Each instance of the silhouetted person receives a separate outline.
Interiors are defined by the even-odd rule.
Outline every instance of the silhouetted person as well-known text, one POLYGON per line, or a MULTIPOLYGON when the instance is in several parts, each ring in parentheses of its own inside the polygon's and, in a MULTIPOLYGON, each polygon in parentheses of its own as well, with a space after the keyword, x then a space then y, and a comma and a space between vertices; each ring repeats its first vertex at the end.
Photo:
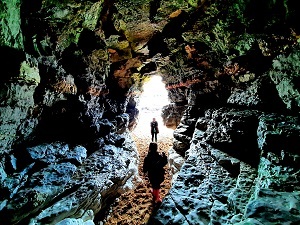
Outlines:
POLYGON ((151 142, 149 146, 149 151, 147 155, 144 160, 143 168, 143 172, 146 173, 150 181, 150 183, 152 187, 152 191, 153 199, 155 203, 161 203, 162 201, 161 197, 160 196, 160 185, 164 180, 164 174, 165 172, 164 167, 167 163, 167 157, 164 152, 162 154, 158 153, 157 148, 158 148, 157 143, 156 143, 151 142))
POLYGON ((155 118, 153 118, 153 120, 150 124, 151 128, 152 142, 155 140, 156 143, 157 141, 157 133, 159 133, 158 124, 155 118))

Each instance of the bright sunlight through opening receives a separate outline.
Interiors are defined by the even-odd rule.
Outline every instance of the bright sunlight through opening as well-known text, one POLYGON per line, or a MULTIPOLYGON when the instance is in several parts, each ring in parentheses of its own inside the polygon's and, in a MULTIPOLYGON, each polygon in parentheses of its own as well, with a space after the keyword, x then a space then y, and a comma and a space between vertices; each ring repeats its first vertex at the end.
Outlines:
POLYGON ((144 84, 143 88, 143 92, 140 97, 137 107, 139 111, 139 120, 137 125, 133 132, 138 136, 142 135, 148 137, 149 135, 149 141, 151 138, 150 127, 150 123, 154 117, 156 119, 159 127, 158 142, 161 138, 166 137, 173 137, 173 129, 170 129, 165 126, 162 119, 161 114, 163 106, 168 105, 170 102, 168 98, 168 93, 166 89, 165 90, 165 85, 162 81, 162 77, 157 75, 151 76, 149 81, 144 84))

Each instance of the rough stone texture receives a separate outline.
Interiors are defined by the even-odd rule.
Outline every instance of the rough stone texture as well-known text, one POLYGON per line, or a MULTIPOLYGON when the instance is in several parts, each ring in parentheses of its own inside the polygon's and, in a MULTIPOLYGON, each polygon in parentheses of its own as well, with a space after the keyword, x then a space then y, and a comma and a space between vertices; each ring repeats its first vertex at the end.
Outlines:
POLYGON ((21 11, 20 8, 21 1, 17 0, 10 1, 8 0, 3 0, 0 5, 0 9, 1 13, 5 13, 5 15, 1 16, 0 23, 1 24, 0 33, 1 38, 0 39, 0 46, 5 46, 7 45, 13 48, 20 49, 24 48, 23 47, 23 36, 22 36, 20 20, 19 21, 21 11))
MULTIPOLYGON (((299 223, 300 219, 298 212, 300 208, 299 201, 299 191, 289 192, 278 192, 273 190, 267 189, 261 189, 257 195, 257 199, 251 201, 247 207, 245 218, 255 218, 255 220, 259 221, 263 224, 282 223, 280 224, 291 223, 299 223), (262 207, 265 210, 261 210, 262 207)), ((246 224, 242 222, 238 224, 246 224)))
POLYGON ((137 156, 130 138, 127 134, 128 129, 135 126, 137 116, 136 103, 142 87, 148 76, 156 71, 162 76, 173 107, 166 107, 163 114, 166 124, 177 127, 174 133, 174 142, 170 160, 175 174, 172 189, 154 218, 160 224, 272 224, 299 223, 299 60, 299 8, 296 1, 267 0, 263 1, 194 1, 154 1, 150 0, 136 1, 32 1, 5 0, 0 2, 0 66, 3 70, 0 79, 0 175, 1 187, 0 220, 11 224, 18 223, 45 224, 92 224, 94 214, 102 210, 109 199, 131 187, 137 160, 137 156))
POLYGON ((198 118, 189 149, 185 153, 185 160, 170 191, 154 218, 155 224, 258 224, 295 223, 299 222, 299 192, 298 178, 299 171, 298 154, 299 145, 296 140, 299 136, 299 126, 295 117, 284 117, 278 114, 262 114, 257 111, 248 111, 221 108, 216 110, 208 110, 205 114, 205 118, 198 118), (225 143, 220 146, 220 142, 225 143), (223 149, 215 148, 219 146, 223 149))
POLYGON ((178 106, 175 104, 170 104, 168 105, 163 107, 162 112, 162 117, 165 124, 168 128, 172 128, 174 129, 179 125, 181 118, 183 115, 184 111, 186 108, 186 106, 178 106))
MULTIPOLYGON (((233 190, 236 179, 231 177, 229 172, 220 165, 217 160, 210 156, 210 147, 208 146, 201 147, 199 142, 197 147, 196 145, 191 146, 187 159, 181 169, 168 195, 164 200, 162 205, 155 216, 155 220, 161 224, 207 224, 211 221, 218 222, 222 224, 223 220, 219 215, 230 217, 231 213, 227 208, 222 206, 226 204, 230 190, 233 190)), ((225 154, 220 151, 216 150, 220 154, 225 154)), ((223 221, 227 221, 225 217, 223 221)))
POLYGON ((7 194, 2 196, 3 206, 2 215, 10 215, 5 217, 6 223, 15 223, 19 221, 27 220, 31 217, 31 224, 44 224, 47 220, 47 224, 54 224, 68 217, 81 217, 86 210, 92 210, 94 214, 100 211, 105 205, 105 199, 112 197, 134 187, 137 176, 137 163, 138 157, 133 141, 129 141, 128 133, 121 134, 125 142, 119 147, 112 145, 99 146, 99 150, 87 157, 85 147, 77 146, 70 150, 68 145, 60 143, 46 144, 28 148, 33 163, 18 174, 16 172, 13 177, 7 177, 3 182, 2 192, 7 194), (39 215, 33 217, 34 213, 39 215))
POLYGON ((254 81, 250 86, 245 89, 235 89, 228 99, 227 102, 234 105, 239 105, 244 106, 255 109, 266 110, 279 110, 284 108, 282 100, 281 100, 275 87, 276 86, 271 83, 271 79, 265 76, 254 81))
POLYGON ((0 102, 0 121, 1 141, 0 148, 1 160, 0 164, 1 184, 1 221, 8 224, 23 223, 40 224, 54 224, 68 217, 63 223, 91 224, 94 216, 80 221, 72 218, 79 218, 87 211, 92 211, 93 215, 106 207, 106 201, 133 187, 137 176, 137 164, 138 158, 134 144, 128 134, 129 124, 133 122, 137 113, 133 105, 131 114, 126 114, 129 96, 140 89, 143 80, 136 68, 142 66, 140 60, 133 59, 130 46, 124 42, 105 40, 105 35, 97 27, 103 18, 103 12, 106 7, 103 1, 71 4, 57 2, 53 4, 45 2, 34 5, 28 2, 5 1, 0 3, 1 21, 0 41, 1 45, 0 64, 2 68, 7 68, 7 73, 1 76, 0 102), (117 65, 111 65, 113 57, 106 48, 116 49, 119 55, 116 62, 123 61, 117 65), (137 71, 122 74, 124 64, 127 71, 133 69, 137 71), (116 78, 115 74, 122 75, 116 78), (43 19, 46 14, 48 19, 43 19))
POLYGON ((178 173, 180 170, 182 166, 185 161, 185 159, 172 148, 168 151, 168 161, 171 168, 172 178, 173 183, 176 180, 178 173))
POLYGON ((205 131, 204 138, 205 141, 219 148, 233 156, 243 159, 247 162, 256 164, 259 157, 257 143, 257 137, 256 132, 258 125, 258 120, 259 112, 257 111, 246 110, 242 111, 231 109, 221 108, 217 110, 207 110, 205 117, 210 120, 207 125, 207 130, 205 131))
POLYGON ((273 70, 270 71, 270 76, 272 80, 275 84, 279 95, 282 100, 288 109, 294 110, 299 112, 300 97, 298 84, 299 82, 299 69, 300 52, 299 47, 296 47, 290 54, 282 56, 278 56, 273 62, 273 70))
POLYGON ((0 142, 0 153, 3 155, 4 151, 8 152, 13 142, 20 136, 26 136, 31 133, 37 122, 36 118, 33 117, 29 120, 25 120, 28 115, 33 113, 34 101, 33 94, 37 85, 31 85, 15 83, 9 83, 7 84, 1 84, 1 88, 0 97, 1 100, 0 109, 1 116, 0 121, 0 129, 1 133, 0 142), (24 122, 28 123, 25 130, 21 128, 24 122), (18 134, 18 129, 20 131, 18 134))

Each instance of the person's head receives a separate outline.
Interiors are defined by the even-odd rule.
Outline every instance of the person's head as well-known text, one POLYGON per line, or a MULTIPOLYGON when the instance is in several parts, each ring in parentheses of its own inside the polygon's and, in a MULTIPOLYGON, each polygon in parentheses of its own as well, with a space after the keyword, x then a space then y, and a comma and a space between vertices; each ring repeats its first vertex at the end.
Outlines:
POLYGON ((153 121, 156 121, 155 117, 154 119, 153 117, 153 121))
POLYGON ((157 152, 157 147, 158 149, 157 143, 153 142, 151 142, 149 146, 149 152, 157 152))

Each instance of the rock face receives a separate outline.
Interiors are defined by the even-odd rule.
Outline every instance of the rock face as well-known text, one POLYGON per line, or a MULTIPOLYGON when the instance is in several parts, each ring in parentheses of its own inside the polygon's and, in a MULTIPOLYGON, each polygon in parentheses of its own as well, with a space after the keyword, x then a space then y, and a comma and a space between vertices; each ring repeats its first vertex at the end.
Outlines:
POLYGON ((82 3, 73 1, 61 3, 48 1, 40 1, 33 5, 27 1, 16 1, 4 1, 0 3, 1 22, 0 37, 1 51, 0 64, 6 71, 0 79, 0 134, 0 176, 1 183, 0 210, 1 223, 10 224, 93 224, 94 216, 106 207, 108 200, 134 187, 138 181, 137 165, 139 158, 135 145, 130 136, 129 129, 134 122, 138 112, 135 108, 134 98, 146 78, 136 69, 143 66, 140 57, 132 56, 133 51, 127 39, 119 40, 121 34, 110 34, 113 23, 111 16, 115 6, 103 1, 82 3))
MULTIPOLYGON (((297 75, 299 60, 299 49, 298 38, 286 31, 280 24, 287 22, 298 31, 300 26, 281 16, 292 18, 296 15, 283 10, 279 17, 275 18, 280 7, 279 1, 264 3, 253 2, 248 4, 240 1, 233 1, 234 5, 226 7, 219 1, 212 3, 208 1, 201 1, 191 19, 180 25, 183 30, 180 36, 186 42, 181 42, 178 36, 173 40, 168 39, 168 48, 173 48, 168 58, 168 63, 162 65, 161 70, 167 70, 166 80, 171 93, 185 89, 187 105, 179 124, 174 132, 174 144, 169 156, 169 161, 174 175, 172 188, 159 209, 152 219, 153 224, 279 224, 300 223, 299 207, 299 187, 297 183, 299 171, 298 160, 300 147, 296 140, 299 136, 299 113, 297 75), (235 18, 249 33, 243 31, 237 36, 238 30, 236 24, 229 19, 235 18), (216 24, 204 24, 208 20, 214 20, 216 24), (194 14, 201 12, 207 15, 198 17, 194 14), (289 49, 284 50, 284 42, 289 49), (277 34, 271 37, 269 32, 277 34), (226 53, 227 59, 221 57, 226 53), (233 34, 231 28, 235 29, 233 34)), ((292 1, 287 7, 294 7, 292 1)))
POLYGON ((275 114, 269 114, 258 111, 222 108, 217 110, 208 110, 204 116, 198 119, 192 138, 190 147, 185 154, 186 159, 168 195, 165 199, 155 218, 158 224, 228 224, 265 224, 282 223, 299 222, 299 186, 297 182, 297 175, 299 170, 296 138, 299 138, 300 127, 296 117, 285 117, 275 114), (204 119, 206 123, 206 129, 201 125, 204 119))
POLYGON ((19 153, 21 158, 15 158, 17 164, 32 162, 19 173, 14 173, 13 177, 6 177, 3 181, 2 191, 4 192, 3 197, 12 198, 8 202, 6 199, 3 203, 4 208, 0 217, 5 218, 7 224, 13 224, 22 221, 27 221, 34 224, 42 224, 47 223, 54 224, 67 217, 73 217, 77 218, 81 217, 89 210, 95 214, 101 210, 105 205, 105 199, 113 197, 133 187, 137 174, 137 170, 136 166, 138 158, 136 150, 133 142, 128 142, 129 138, 128 133, 120 136, 121 141, 117 146, 110 144, 104 145, 104 141, 98 140, 98 150, 91 154, 87 158, 87 149, 81 146, 76 146, 72 148, 67 144, 57 142, 49 144, 44 144, 27 148, 24 153, 19 153), (12 215, 8 218, 6 215, 12 215))
POLYGON ((135 145, 130 136, 130 129, 134 128, 139 113, 136 108, 137 100, 147 77, 156 72, 161 75, 168 91, 171 104, 163 108, 162 116, 167 126, 175 128, 173 147, 170 151, 169 163, 174 173, 172 189, 151 221, 157 224, 300 224, 299 181, 299 119, 300 97, 299 91, 300 39, 299 11, 296 0, 286 1, 275 0, 255 1, 197 1, 153 0, 131 1, 79 1, 75 0, 53 1, 2 0, 0 4, 0 65, 3 70, 0 77, 0 219, 6 224, 94 224, 94 216, 104 210, 109 200, 130 188, 138 181, 137 169, 138 157, 135 145))

